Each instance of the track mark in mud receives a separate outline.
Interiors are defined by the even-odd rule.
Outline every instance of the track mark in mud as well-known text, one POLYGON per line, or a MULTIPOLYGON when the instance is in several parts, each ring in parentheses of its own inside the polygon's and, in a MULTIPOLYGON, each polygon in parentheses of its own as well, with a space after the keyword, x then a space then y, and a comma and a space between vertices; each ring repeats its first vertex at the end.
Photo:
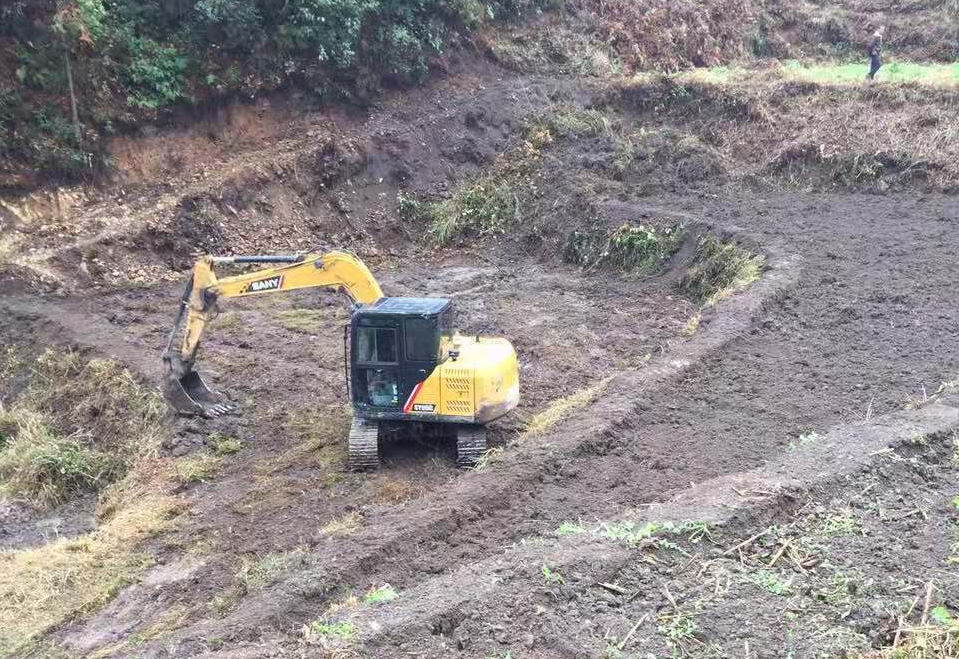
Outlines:
MULTIPOLYGON (((742 551, 750 555, 763 545, 764 534, 780 535, 791 518, 809 508, 811 500, 825 501, 848 488, 848 484, 881 467, 885 454, 914 452, 916 435, 947 446, 959 425, 959 408, 935 403, 917 411, 903 412, 873 419, 872 423, 844 426, 822 436, 805 451, 787 454, 767 467, 703 482, 663 503, 627 514, 628 528, 614 516, 604 524, 585 522, 573 532, 526 539, 522 544, 444 575, 423 581, 404 593, 405 606, 396 608, 365 607, 336 616, 351 620, 365 649, 395 652, 408 649, 405 638, 429 639, 434 651, 440 652, 445 644, 491 648, 498 642, 514 647, 526 644, 523 630, 534 631, 537 651, 548 653, 558 649, 555 635, 545 633, 555 623, 568 630, 579 653, 601 652, 602 625, 570 629, 569 604, 580 598, 597 603, 620 603, 613 609, 597 608, 594 614, 601 618, 621 617, 617 606, 642 610, 654 601, 661 611, 670 608, 658 592, 644 592, 642 584, 631 584, 636 566, 646 562, 645 552, 666 553, 685 547, 681 560, 707 570, 710 563, 742 551), (544 597, 550 585, 536 587, 541 566, 547 564, 553 573, 564 575, 559 597, 544 597), (496 630, 497 611, 506 600, 514 616, 501 638, 496 630), (462 624, 443 630, 441 639, 426 632, 436 621, 455 615, 462 624), (614 595, 601 596, 598 585, 609 583, 614 595), (630 533, 610 532, 621 527, 630 529, 630 533)), ((768 572, 756 572, 773 594, 789 586, 770 579, 768 572)), ((682 572, 665 570, 666 579, 682 579, 682 572)), ((831 520, 829 509, 820 508, 817 519, 831 520)), ((764 561, 769 563, 779 545, 773 545, 764 561)), ((949 460, 940 453, 936 460, 949 460)))

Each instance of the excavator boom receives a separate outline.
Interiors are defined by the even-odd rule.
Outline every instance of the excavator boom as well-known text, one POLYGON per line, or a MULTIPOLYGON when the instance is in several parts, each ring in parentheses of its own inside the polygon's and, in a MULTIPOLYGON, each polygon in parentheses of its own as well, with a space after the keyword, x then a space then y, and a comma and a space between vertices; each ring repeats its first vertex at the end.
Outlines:
POLYGON ((350 297, 354 305, 371 305, 383 297, 383 292, 370 271, 359 259, 345 252, 334 252, 296 256, 266 256, 204 257, 197 261, 183 294, 173 329, 170 333, 163 358, 167 368, 167 381, 164 394, 169 404, 180 413, 217 416, 229 410, 230 406, 222 396, 211 390, 193 368, 206 324, 216 316, 218 299, 271 293, 298 289, 323 287, 340 290, 350 297), (254 264, 274 264, 264 269, 229 277, 217 278, 213 267, 222 264, 254 264), (174 349, 174 344, 185 315, 186 324, 180 349, 174 349))

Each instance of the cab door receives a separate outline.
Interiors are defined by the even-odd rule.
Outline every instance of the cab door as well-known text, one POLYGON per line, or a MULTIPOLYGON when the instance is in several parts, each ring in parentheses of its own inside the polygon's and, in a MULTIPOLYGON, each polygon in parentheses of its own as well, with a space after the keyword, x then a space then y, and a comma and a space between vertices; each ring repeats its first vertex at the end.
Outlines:
POLYGON ((353 404, 373 411, 392 412, 399 411, 403 403, 401 390, 402 386, 400 371, 400 328, 397 323, 381 322, 372 323, 370 319, 361 319, 354 328, 352 363, 353 404))
POLYGON ((434 372, 438 363, 439 339, 439 330, 436 316, 423 315, 406 317, 403 321, 403 348, 401 372, 402 383, 401 388, 403 403, 403 413, 415 416, 435 414, 439 413, 439 378, 428 379, 434 372))

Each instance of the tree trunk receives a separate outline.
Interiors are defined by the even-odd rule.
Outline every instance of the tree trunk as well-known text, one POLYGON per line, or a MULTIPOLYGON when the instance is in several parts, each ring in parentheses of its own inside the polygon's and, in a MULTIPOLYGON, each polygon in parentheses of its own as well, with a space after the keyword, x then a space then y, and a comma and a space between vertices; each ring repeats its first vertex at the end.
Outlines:
POLYGON ((77 145, 81 145, 82 137, 81 126, 79 121, 77 100, 75 90, 71 64, 67 47, 65 33, 61 33, 65 66, 71 103, 72 119, 77 145))

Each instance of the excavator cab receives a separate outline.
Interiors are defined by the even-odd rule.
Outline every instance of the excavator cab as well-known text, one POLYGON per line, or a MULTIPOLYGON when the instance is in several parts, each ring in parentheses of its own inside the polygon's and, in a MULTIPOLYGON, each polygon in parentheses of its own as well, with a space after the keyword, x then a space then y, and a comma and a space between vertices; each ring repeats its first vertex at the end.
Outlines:
POLYGON ((453 308, 450 300, 439 298, 410 298, 394 297, 382 299, 372 306, 362 308, 355 312, 350 322, 350 382, 353 406, 358 416, 371 419, 402 419, 412 411, 412 404, 405 410, 416 388, 433 373, 444 357, 441 353, 441 344, 449 344, 452 339, 452 322, 453 308))

